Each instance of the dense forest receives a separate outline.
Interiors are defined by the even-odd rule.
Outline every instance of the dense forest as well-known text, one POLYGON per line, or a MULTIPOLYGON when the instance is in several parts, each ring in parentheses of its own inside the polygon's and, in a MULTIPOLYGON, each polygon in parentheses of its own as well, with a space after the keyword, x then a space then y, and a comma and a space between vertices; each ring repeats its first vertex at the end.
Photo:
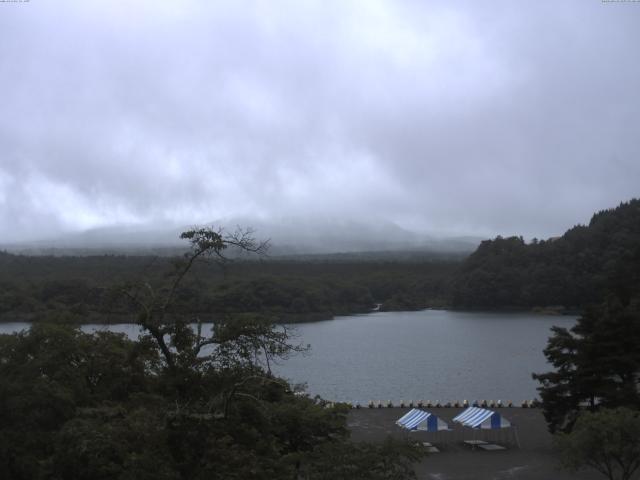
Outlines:
MULTIPOLYGON (((493 308, 513 306, 523 308, 553 305, 587 308, 572 330, 555 329, 545 353, 555 371, 534 374, 539 381, 543 410, 551 430, 580 434, 585 403, 592 412, 623 407, 637 413, 640 360, 636 348, 640 334, 640 201, 634 200, 594 215, 588 226, 576 226, 559 238, 527 243, 517 236, 486 241, 465 261, 437 257, 411 261, 371 259, 273 259, 231 261, 221 253, 228 239, 207 228, 182 234, 191 246, 184 258, 136 256, 34 257, 0 253, 0 308, 4 319, 40 320, 30 330, 0 337, 0 477, 12 479, 202 478, 413 479, 412 465, 423 453, 403 443, 366 444, 350 442, 346 419, 347 405, 333 405, 319 398, 312 398, 272 374, 269 363, 306 350, 291 339, 282 321, 303 321, 372 309, 379 302, 388 310, 446 306, 493 308), (141 325, 144 334, 137 342, 111 332, 87 334, 70 325, 89 321, 130 321, 141 325), (208 332, 202 323, 214 321, 208 332)), ((251 251, 251 240, 241 245, 251 251)))
MULTIPOLYGON (((389 441, 383 444, 351 443, 346 423, 347 405, 333 405, 318 398, 311 398, 271 373, 270 363, 306 349, 291 340, 286 327, 273 325, 266 316, 242 315, 217 321, 212 328, 191 328, 191 316, 168 311, 186 278, 190 277, 196 260, 209 254, 218 255, 229 240, 208 229, 187 234, 193 250, 165 272, 163 284, 152 287, 145 282, 129 284, 123 293, 136 305, 135 321, 143 328, 143 335, 135 342, 112 332, 85 333, 71 326, 37 322, 30 330, 10 335, 0 335, 0 478, 9 480, 206 479, 303 479, 312 480, 345 479, 415 479, 412 464, 424 453, 406 444, 389 441)), ((242 246, 251 250, 253 243, 247 240, 242 246)))
MULTIPOLYGON (((331 318, 336 315, 369 312, 379 304, 382 310, 411 310, 431 307, 476 308, 542 308, 557 312, 576 311, 589 304, 600 302, 612 288, 627 298, 640 282, 640 200, 632 200, 615 208, 596 213, 587 226, 574 226, 561 237, 527 242, 521 237, 498 238, 482 242, 476 251, 466 259, 448 255, 340 255, 285 258, 273 257, 202 262, 194 265, 193 272, 177 293, 173 311, 205 319, 237 313, 266 313, 279 322, 299 322, 331 318)), ((127 285, 144 280, 150 285, 161 284, 166 271, 178 257, 101 255, 87 256, 26 256, 0 252, 0 320, 43 320, 67 323, 127 321, 135 309, 122 294, 127 285)))
POLYGON ((498 238, 482 242, 476 251, 463 263, 452 284, 452 305, 458 308, 488 308, 511 307, 524 308, 556 306, 560 309, 578 310, 586 305, 602 301, 606 294, 613 291, 624 299, 628 299, 640 283, 640 200, 634 199, 613 209, 600 211, 594 215, 587 226, 574 226, 561 237, 544 240, 534 239, 527 244, 522 237, 498 238))
MULTIPOLYGON (((571 228, 563 237, 551 242, 537 242, 524 246, 516 239, 500 240, 483 246, 485 252, 474 259, 476 272, 489 265, 491 273, 502 282, 507 275, 516 283, 508 296, 522 304, 552 298, 559 304, 581 306, 581 315, 571 328, 554 327, 544 352, 550 366, 550 371, 533 373, 533 378, 538 381, 542 408, 549 430, 555 434, 556 446, 564 466, 572 470, 587 466, 596 470, 609 479, 632 479, 640 465, 640 314, 640 283, 638 274, 640 265, 640 201, 633 200, 615 209, 596 213, 588 226, 571 228), (537 299, 531 292, 534 286, 535 272, 556 272, 548 282, 540 285, 537 299), (500 260, 491 261, 491 250, 505 249, 496 255, 500 260)), ((473 295, 473 288, 464 293, 473 295)), ((493 297, 489 301, 503 301, 493 297)))
MULTIPOLYGON (((402 257, 372 255, 359 257, 323 256, 287 259, 265 257, 257 260, 202 261, 194 265, 192 274, 181 286, 172 308, 177 312, 206 319, 233 313, 267 313, 279 322, 297 322, 331 318, 336 315, 368 312, 381 303, 383 310, 408 310, 449 304, 449 282, 460 261, 455 257, 437 255, 402 257)), ((152 285, 162 284, 166 272, 178 258, 110 255, 68 257, 15 255, 0 252, 0 319, 5 321, 26 320, 42 320, 66 323, 126 321, 135 310, 122 293, 128 284, 144 281, 152 285)))

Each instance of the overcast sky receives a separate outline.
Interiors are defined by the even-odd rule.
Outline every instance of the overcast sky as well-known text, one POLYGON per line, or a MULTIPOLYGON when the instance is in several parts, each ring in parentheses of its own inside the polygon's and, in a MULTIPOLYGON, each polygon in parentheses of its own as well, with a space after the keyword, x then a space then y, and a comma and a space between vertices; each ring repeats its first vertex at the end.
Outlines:
POLYGON ((288 217, 390 220, 405 228, 434 232, 486 235, 515 234, 543 237, 560 234, 574 224, 588 222, 592 212, 640 195, 640 3, 593 0, 467 1, 184 1, 67 1, 33 0, 23 3, 0 3, 0 242, 47 237, 63 231, 109 225, 163 222, 190 224, 238 216, 266 219, 288 217))

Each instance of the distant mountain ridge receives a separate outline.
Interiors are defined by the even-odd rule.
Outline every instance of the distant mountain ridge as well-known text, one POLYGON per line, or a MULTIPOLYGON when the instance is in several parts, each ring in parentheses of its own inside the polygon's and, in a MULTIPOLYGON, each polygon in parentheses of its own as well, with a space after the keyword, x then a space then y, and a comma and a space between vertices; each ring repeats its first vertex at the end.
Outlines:
MULTIPOLYGON (((339 219, 319 219, 285 218, 268 221, 247 217, 223 219, 206 224, 219 225, 227 231, 234 231, 238 226, 252 229, 257 239, 270 239, 270 256, 315 255, 363 252, 418 251, 463 254, 471 253, 481 241, 481 237, 439 237, 418 233, 404 229, 392 222, 384 221, 362 221, 339 219)), ((120 226, 97 228, 49 240, 1 246, 11 252, 31 254, 62 254, 66 251, 75 254, 88 254, 95 252, 137 254, 158 253, 172 255, 185 248, 185 242, 179 239, 179 234, 194 225, 154 227, 120 226)))

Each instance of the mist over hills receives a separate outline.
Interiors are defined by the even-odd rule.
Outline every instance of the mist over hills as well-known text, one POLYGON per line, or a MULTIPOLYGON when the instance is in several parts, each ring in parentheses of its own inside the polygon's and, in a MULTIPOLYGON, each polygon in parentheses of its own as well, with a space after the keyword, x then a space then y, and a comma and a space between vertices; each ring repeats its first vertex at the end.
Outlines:
MULTIPOLYGON (((206 225, 220 226, 230 233, 238 228, 251 228, 257 240, 270 240, 269 256, 280 256, 350 254, 365 252, 422 252, 452 254, 467 254, 475 250, 482 238, 471 236, 443 236, 410 231, 388 221, 327 218, 322 219, 293 217, 265 220, 247 217, 235 217, 206 223, 206 225)), ((47 254, 60 255, 80 255, 110 253, 119 254, 154 254, 171 255, 181 252, 187 244, 179 238, 180 233, 195 225, 147 225, 143 226, 115 226, 96 228, 44 240, 0 245, 4 249, 10 252, 37 255, 47 254)))

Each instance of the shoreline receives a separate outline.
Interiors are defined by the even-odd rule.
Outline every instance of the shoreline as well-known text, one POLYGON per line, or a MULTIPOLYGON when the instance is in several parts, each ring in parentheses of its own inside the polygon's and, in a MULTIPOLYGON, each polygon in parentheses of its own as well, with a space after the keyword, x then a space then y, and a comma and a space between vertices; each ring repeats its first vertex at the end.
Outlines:
MULTIPOLYGON (((578 316, 582 313, 578 310, 568 309, 559 310, 553 307, 514 308, 508 307, 493 309, 474 308, 432 307, 419 308, 421 309, 391 310, 378 309, 367 311, 356 311, 349 313, 332 314, 328 312, 316 312, 305 314, 265 314, 275 316, 283 316, 282 320, 275 323, 286 325, 292 325, 337 320, 342 317, 361 316, 382 313, 406 313, 424 311, 448 311, 464 313, 523 314, 531 314, 543 317, 554 316, 560 317, 567 316, 578 316), (297 319, 291 318, 300 315, 297 319)), ((40 322, 71 325, 85 325, 89 324, 104 325, 127 325, 136 323, 121 320, 135 317, 136 313, 126 314, 87 314, 87 321, 69 322, 64 322, 48 320, 38 320, 34 318, 37 314, 22 313, 14 315, 10 314, 0 315, 0 324, 19 323, 33 323, 40 322)), ((202 323, 212 323, 211 318, 202 321, 202 323)), ((249 312, 249 314, 261 314, 256 312, 249 312)), ((191 316, 198 316, 198 314, 187 314, 191 316)))
POLYGON ((407 408, 353 409, 347 414, 347 423, 353 442, 382 442, 389 436, 399 441, 428 442, 439 448, 439 453, 432 453, 414 465, 418 480, 492 480, 514 479, 595 480, 601 478, 597 472, 586 470, 574 474, 558 469, 559 461, 553 449, 553 436, 549 433, 541 410, 537 408, 502 408, 496 409, 515 426, 520 448, 509 429, 477 431, 453 423, 451 419, 461 412, 464 408, 422 408, 439 417, 453 427, 453 432, 408 432, 395 425, 395 421, 411 409, 407 408), (480 439, 503 446, 506 450, 492 451, 473 450, 462 442, 467 439, 480 439))

